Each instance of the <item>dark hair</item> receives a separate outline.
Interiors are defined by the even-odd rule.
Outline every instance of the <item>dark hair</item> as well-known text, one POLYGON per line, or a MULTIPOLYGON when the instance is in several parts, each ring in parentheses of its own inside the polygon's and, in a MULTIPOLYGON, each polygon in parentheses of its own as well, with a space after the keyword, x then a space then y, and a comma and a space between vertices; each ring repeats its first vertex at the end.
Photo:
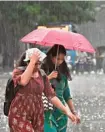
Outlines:
POLYGON ((27 62, 24 61, 26 54, 26 52, 22 53, 22 54, 16 64, 16 67, 23 67, 27 66, 27 62))
MULTIPOLYGON (((44 61, 42 65, 42 68, 47 74, 53 72, 51 71, 55 70, 55 66, 52 61, 51 59, 52 57, 56 57, 57 55, 57 51, 59 56, 59 54, 64 54, 66 57, 66 50, 64 46, 62 45, 55 44, 49 51, 48 49, 47 56, 44 61)), ((57 70, 59 74, 58 75, 57 81, 58 80, 60 80, 60 74, 62 74, 66 76, 69 80, 72 80, 71 77, 69 69, 67 66, 67 64, 64 59, 64 61, 59 67, 58 66, 56 70, 57 70)))
POLYGON ((58 53, 58 54, 62 54, 66 55, 66 50, 64 46, 62 45, 55 44, 55 45, 48 50, 47 55, 47 56, 51 55, 52 57, 56 57, 57 55, 57 51, 58 53))

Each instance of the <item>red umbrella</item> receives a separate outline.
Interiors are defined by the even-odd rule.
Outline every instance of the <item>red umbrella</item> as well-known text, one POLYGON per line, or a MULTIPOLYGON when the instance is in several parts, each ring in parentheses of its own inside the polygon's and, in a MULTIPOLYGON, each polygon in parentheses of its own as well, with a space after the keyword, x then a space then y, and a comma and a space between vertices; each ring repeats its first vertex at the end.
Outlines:
POLYGON ((44 28, 42 29, 38 29, 31 32, 22 38, 21 41, 25 43, 30 43, 37 44, 45 46, 53 46, 55 44, 59 44, 63 45, 66 49, 77 50, 89 52, 93 53, 94 52, 96 51, 94 49, 88 40, 82 35, 77 33, 68 32, 63 30, 59 30, 51 29, 44 28))

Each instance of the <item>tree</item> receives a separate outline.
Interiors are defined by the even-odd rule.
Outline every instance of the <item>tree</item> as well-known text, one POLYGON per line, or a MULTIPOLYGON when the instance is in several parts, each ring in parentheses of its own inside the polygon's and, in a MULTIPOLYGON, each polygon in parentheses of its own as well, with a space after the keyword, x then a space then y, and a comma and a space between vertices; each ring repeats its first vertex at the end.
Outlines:
POLYGON ((95 16, 94 3, 90 1, 55 1, 57 2, 49 1, 51 2, 47 1, 46 2, 42 2, 41 4, 41 8, 42 16, 40 20, 39 19, 39 23, 44 24, 42 23, 47 24, 45 23, 53 21, 68 22, 81 23, 89 21, 93 21, 95 20, 95 16))
POLYGON ((3 61, 4 66, 9 64, 10 68, 12 64, 13 66, 13 60, 18 57, 20 53, 21 47, 19 44, 19 39, 27 33, 34 29, 38 25, 44 25, 50 22, 66 22, 81 23, 89 21, 94 21, 95 19, 94 3, 90 1, 18 1, 12 2, 14 1, 1 1, 0 4, 0 46, 1 52, 4 58, 3 57, 4 63, 3 61))

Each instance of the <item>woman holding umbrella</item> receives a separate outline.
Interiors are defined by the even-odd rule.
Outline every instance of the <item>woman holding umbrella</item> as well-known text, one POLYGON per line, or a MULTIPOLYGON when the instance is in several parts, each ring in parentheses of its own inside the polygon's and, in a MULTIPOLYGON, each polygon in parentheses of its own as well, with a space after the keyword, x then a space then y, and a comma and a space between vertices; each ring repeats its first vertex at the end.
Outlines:
MULTIPOLYGON (((89 42, 83 35, 75 33, 63 31, 64 30, 59 30, 43 28, 44 29, 38 29, 31 32, 25 36, 21 39, 21 42, 28 43, 37 44, 45 46, 53 46, 47 54, 48 56, 45 60, 44 65, 43 63, 42 67, 48 75, 49 80, 51 80, 51 82, 55 88, 55 91, 57 95, 64 105, 66 101, 70 109, 75 116, 77 120, 77 123, 81 121, 80 120, 75 111, 74 108, 70 94, 69 88, 68 85, 68 78, 69 80, 71 79, 67 65, 64 59, 66 54, 66 52, 65 48, 67 49, 84 51, 93 53, 95 51, 89 42), (53 44, 62 44, 66 47, 55 45, 54 47, 53 44), (56 67, 55 63, 56 65, 57 63, 57 71, 54 71, 56 67)), ((53 114, 58 124, 58 131, 66 132, 67 122, 67 118, 62 112, 57 109, 55 109, 53 114)), ((45 115, 45 120, 47 116, 49 120, 51 116, 50 115, 52 114, 46 115, 48 112, 53 113, 49 111, 47 111, 45 115)), ((45 130, 45 132, 49 131, 52 132, 49 130, 45 130)), ((46 124, 46 119, 45 122, 46 124)), ((47 122, 48 123, 50 120, 47 122)), ((51 127, 51 124, 50 125, 51 127)))
MULTIPOLYGON (((72 100, 72 98, 70 94, 70 90, 68 84, 68 80, 71 80, 71 77, 68 69, 67 66, 66 61, 65 63, 66 49, 63 47, 65 46, 55 44, 47 53, 47 57, 45 59, 43 63, 42 68, 47 74, 50 81, 54 89, 57 96, 65 106, 65 102, 67 103, 73 115, 75 115, 76 119, 76 122, 79 123, 80 121, 80 119, 75 111, 74 106, 72 100), (56 67, 56 71, 55 69, 56 67)), ((47 132, 51 132, 50 129, 52 129, 52 125, 50 124, 54 124, 57 123, 56 126, 57 131, 60 132, 66 132, 67 126, 67 116, 62 113, 61 111, 56 108, 55 107, 54 111, 48 110, 45 111, 45 122, 44 131, 47 132)))

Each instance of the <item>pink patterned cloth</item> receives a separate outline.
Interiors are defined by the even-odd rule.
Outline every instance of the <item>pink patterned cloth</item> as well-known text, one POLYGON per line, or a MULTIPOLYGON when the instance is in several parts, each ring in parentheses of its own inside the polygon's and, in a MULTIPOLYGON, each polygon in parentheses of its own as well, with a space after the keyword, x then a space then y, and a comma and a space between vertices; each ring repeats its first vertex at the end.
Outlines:
MULTIPOLYGON (((13 101, 12 102, 9 112, 9 125, 11 130, 9 131, 14 132, 43 132, 44 130, 44 115, 43 111, 44 111, 43 107, 42 98, 42 92, 44 92, 46 96, 50 99, 55 96, 55 94, 51 87, 49 82, 47 78, 46 80, 45 87, 44 86, 43 80, 41 76, 41 74, 39 77, 35 79, 33 78, 30 79, 29 83, 25 86, 20 88, 13 101)), ((21 78, 21 76, 22 72, 20 70, 16 69, 13 72, 13 78, 15 86, 16 86, 21 78)))

